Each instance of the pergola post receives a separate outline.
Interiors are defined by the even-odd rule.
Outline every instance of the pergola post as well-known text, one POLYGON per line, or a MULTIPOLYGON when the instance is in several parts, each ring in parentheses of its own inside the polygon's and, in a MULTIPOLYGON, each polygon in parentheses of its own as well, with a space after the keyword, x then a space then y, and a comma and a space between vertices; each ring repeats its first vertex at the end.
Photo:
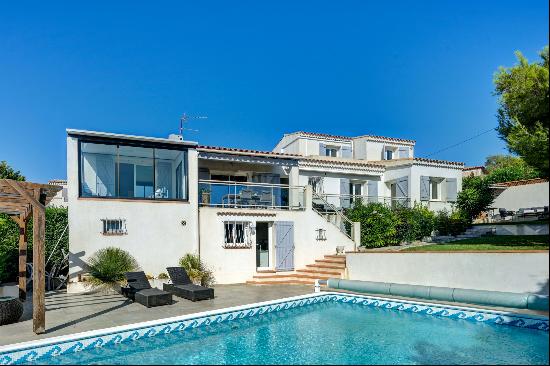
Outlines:
POLYGON ((25 301, 27 292, 26 273, 27 249, 27 236, 26 227, 27 219, 22 213, 17 221, 19 228, 19 252, 18 275, 19 295, 20 301, 25 301))
POLYGON ((22 182, 6 179, 0 179, 0 212, 6 213, 19 225, 19 296, 21 300, 26 300, 26 276, 27 242, 26 224, 30 213, 32 212, 33 222, 33 331, 37 334, 45 333, 45 212, 45 206, 62 187, 27 182, 22 182))
POLYGON ((39 205, 33 204, 32 212, 33 210, 33 331, 37 334, 41 334, 45 332, 45 209, 43 205, 39 205))

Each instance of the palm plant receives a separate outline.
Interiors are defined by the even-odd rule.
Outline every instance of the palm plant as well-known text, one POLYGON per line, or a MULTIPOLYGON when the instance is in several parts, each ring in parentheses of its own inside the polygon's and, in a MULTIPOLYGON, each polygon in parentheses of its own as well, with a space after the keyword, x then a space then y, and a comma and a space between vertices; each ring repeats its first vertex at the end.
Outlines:
POLYGON ((106 247, 95 252, 91 257, 88 263, 92 286, 113 285, 121 283, 125 280, 124 272, 136 271, 139 267, 137 262, 131 254, 124 250, 114 247, 106 247))
POLYGON ((185 269, 189 276, 191 280, 195 283, 200 283, 200 285, 208 287, 214 283, 214 277, 212 271, 208 269, 206 265, 201 261, 199 256, 196 254, 187 253, 179 261, 179 265, 185 269))

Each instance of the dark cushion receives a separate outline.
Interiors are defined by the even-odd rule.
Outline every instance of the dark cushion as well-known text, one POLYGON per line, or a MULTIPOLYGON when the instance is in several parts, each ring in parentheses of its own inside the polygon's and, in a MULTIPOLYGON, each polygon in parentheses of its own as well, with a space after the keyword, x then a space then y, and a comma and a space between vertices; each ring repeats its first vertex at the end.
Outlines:
POLYGON ((173 284, 178 285, 185 285, 192 284, 192 282, 187 273, 185 269, 181 267, 167 267, 167 271, 171 280, 173 284))

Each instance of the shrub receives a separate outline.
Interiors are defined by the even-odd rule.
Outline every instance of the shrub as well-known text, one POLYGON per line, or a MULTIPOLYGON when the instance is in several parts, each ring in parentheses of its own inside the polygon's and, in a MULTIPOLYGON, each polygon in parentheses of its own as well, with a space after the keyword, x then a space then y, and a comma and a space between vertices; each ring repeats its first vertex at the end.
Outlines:
POLYGON ((169 279, 169 278, 168 274, 163 272, 164 273, 161 273, 158 275, 158 279, 169 279))
POLYGON ((215 281, 212 271, 208 269, 206 265, 202 262, 199 256, 196 254, 187 253, 179 261, 179 265, 184 268, 193 282, 200 282, 201 285, 208 287, 212 285, 215 281))
POLYGON ((380 247, 397 244, 400 242, 397 234, 398 218, 396 214, 388 207, 380 203, 369 203, 365 205, 360 201, 356 201, 355 205, 350 209, 347 210, 346 214, 350 220, 361 223, 361 246, 368 247, 380 247))
POLYGON ((442 210, 437 213, 435 220, 435 230, 437 230, 440 235, 451 235, 455 236, 462 233, 469 227, 471 222, 469 218, 462 212, 460 210, 454 211, 450 213, 446 210, 442 210))
POLYGON ((415 240, 421 240, 423 237, 431 235, 434 225, 434 214, 426 207, 419 204, 416 204, 411 208, 404 207, 395 209, 394 211, 398 219, 397 232, 397 237, 400 242, 411 242, 415 240))
POLYGON ((123 273, 127 272, 136 271, 139 267, 134 257, 126 251, 115 247, 108 247, 99 250, 93 254, 89 260, 89 271, 91 278, 91 283, 96 286, 117 284, 123 282, 125 278, 123 273))

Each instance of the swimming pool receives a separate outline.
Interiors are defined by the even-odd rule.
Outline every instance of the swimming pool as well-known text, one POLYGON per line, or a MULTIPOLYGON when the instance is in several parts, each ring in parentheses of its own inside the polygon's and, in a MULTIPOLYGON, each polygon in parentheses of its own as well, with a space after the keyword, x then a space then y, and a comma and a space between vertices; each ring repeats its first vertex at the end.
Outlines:
POLYGON ((548 318, 408 301, 392 300, 375 297, 334 293, 321 293, 139 324, 42 341, 0 348, 0 363, 117 364, 321 364, 446 364, 450 363, 519 364, 548 364, 548 318))

